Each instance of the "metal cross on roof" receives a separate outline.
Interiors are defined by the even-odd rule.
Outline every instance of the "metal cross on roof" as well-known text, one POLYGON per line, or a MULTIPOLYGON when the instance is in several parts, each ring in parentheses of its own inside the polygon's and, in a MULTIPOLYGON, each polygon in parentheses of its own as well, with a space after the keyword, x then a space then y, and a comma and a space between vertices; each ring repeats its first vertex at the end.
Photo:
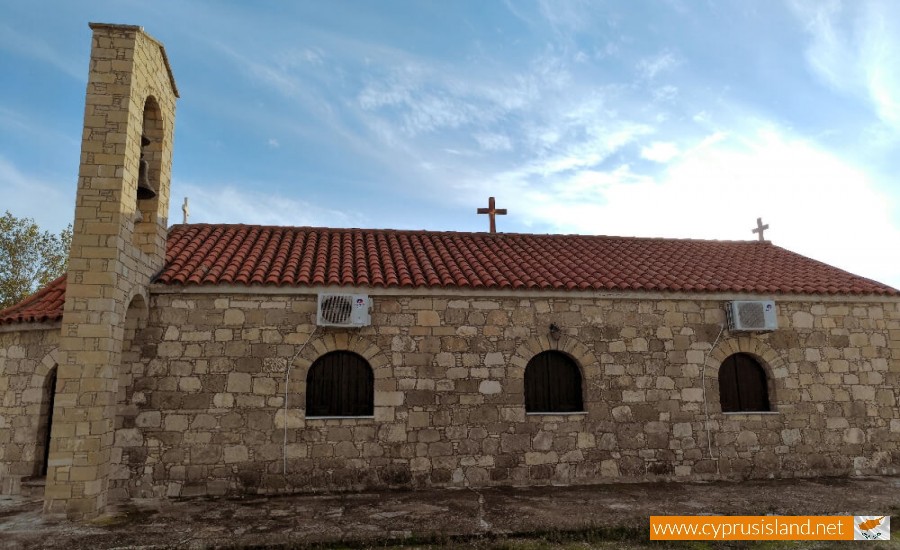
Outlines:
POLYGON ((477 211, 478 214, 485 214, 489 215, 490 221, 490 233, 496 233, 496 228, 495 215, 507 215, 507 209, 495 209, 495 197, 489 197, 489 204, 488 208, 478 208, 477 211))
POLYGON ((761 218, 757 218, 757 228, 753 229, 752 233, 758 233, 760 242, 765 242, 764 235, 764 230, 769 229, 769 224, 762 224, 761 218))

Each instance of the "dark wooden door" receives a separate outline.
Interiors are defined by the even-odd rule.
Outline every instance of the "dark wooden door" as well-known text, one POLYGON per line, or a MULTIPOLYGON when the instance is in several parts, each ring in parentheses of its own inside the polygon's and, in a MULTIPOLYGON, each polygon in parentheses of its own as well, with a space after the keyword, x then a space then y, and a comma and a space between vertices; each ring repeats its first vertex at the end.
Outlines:
POLYGON ((535 356, 526 366, 525 379, 525 403, 527 412, 578 412, 583 410, 581 375, 577 365, 569 357, 562 353, 554 351, 545 351, 535 356))
POLYGON ((747 354, 739 353, 728 357, 722 364, 719 371, 720 400, 723 412, 756 411, 770 411, 765 371, 753 357, 747 354))
POLYGON ((310 368, 307 378, 307 399, 306 416, 372 416, 374 411, 374 395, 373 372, 367 361, 356 353, 338 351, 329 353, 319 358, 310 368))

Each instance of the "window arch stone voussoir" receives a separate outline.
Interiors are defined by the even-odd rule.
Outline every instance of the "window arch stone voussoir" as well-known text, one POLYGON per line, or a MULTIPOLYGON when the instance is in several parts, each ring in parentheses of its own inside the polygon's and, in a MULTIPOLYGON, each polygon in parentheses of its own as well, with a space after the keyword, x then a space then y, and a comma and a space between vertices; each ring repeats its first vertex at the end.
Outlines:
POLYGON ((764 342, 758 339, 744 336, 723 339, 708 355, 705 365, 707 376, 717 377, 719 367, 726 358, 737 353, 746 353, 755 357, 762 364, 767 376, 774 380, 780 379, 787 376, 786 366, 779 354, 764 342))
POLYGON ((53 348, 36 364, 33 372, 29 380, 29 388, 38 388, 43 387, 46 378, 52 369, 57 367, 60 363, 60 353, 59 348, 53 348))
POLYGON ((50 370, 60 364, 60 353, 59 348, 53 348, 43 357, 37 366, 34 374, 42 379, 48 374, 50 370))
POLYGON ((735 354, 742 353, 750 355, 759 363, 766 375, 769 402, 772 411, 779 410, 779 390, 782 386, 782 382, 788 375, 787 365, 778 353, 762 340, 751 336, 742 336, 723 338, 709 353, 704 366, 706 377, 706 391, 711 403, 719 403, 719 370, 723 362, 729 357, 735 354))
POLYGON ((525 367, 533 357, 545 351, 557 351, 562 352, 571 357, 582 372, 582 376, 585 381, 600 376, 600 364, 593 352, 584 344, 577 339, 562 334, 557 341, 545 336, 530 338, 517 347, 510 361, 509 376, 513 378, 524 378, 525 367))
POLYGON ((355 353, 367 361, 372 369, 375 382, 375 419, 393 419, 396 405, 387 405, 385 401, 396 402, 389 399, 384 399, 384 390, 379 387, 379 380, 387 379, 392 376, 391 362, 386 354, 370 339, 351 333, 326 333, 311 340, 294 360, 291 366, 291 389, 294 394, 290 401, 298 406, 303 406, 306 399, 306 382, 309 369, 317 359, 328 353, 336 351, 347 351, 355 353))

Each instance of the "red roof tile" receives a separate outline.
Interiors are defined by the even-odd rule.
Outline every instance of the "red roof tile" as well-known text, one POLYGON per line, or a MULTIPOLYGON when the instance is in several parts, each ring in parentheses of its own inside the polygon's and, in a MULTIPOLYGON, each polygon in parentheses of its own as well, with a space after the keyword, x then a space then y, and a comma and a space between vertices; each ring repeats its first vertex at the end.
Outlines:
MULTIPOLYGON (((767 243, 755 241, 723 241, 571 235, 498 234, 387 230, 192 224, 171 227, 168 238, 166 264, 156 283, 187 286, 228 284, 286 287, 321 286, 354 286, 382 288, 535 289, 682 292, 714 293, 885 295, 900 296, 898 290, 767 243)), ((34 296, 0 313, 0 324, 60 319, 65 281, 62 277, 34 296)))
POLYGON ((504 234, 195 224, 174 226, 169 232, 167 265, 156 281, 163 284, 196 285, 234 284, 243 285, 292 286, 320 285, 419 288, 631 290, 673 292, 718 292, 900 295, 900 291, 772 245, 755 241, 715 241, 573 235, 504 234))
POLYGON ((62 316, 66 285, 66 276, 61 276, 50 283, 44 288, 15 305, 0 311, 0 325, 5 324, 23 322, 37 322, 54 321, 60 319, 62 316))

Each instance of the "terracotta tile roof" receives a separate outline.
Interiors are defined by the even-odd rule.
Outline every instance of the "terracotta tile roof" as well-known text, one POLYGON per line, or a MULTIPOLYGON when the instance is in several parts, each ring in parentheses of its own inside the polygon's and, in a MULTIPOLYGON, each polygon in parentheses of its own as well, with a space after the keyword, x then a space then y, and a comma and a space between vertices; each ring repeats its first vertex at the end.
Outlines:
MULTIPOLYGON (((782 294, 900 295, 898 290, 767 243, 755 241, 723 241, 571 235, 500 234, 386 230, 191 224, 171 227, 168 238, 166 265, 155 281, 162 284, 187 286, 228 284, 294 287, 313 286, 353 286, 386 288, 530 289, 782 294)), ((63 277, 16 306, 0 312, 0 324, 60 319, 65 281, 63 277)))
POLYGON ((50 283, 44 288, 15 305, 0 311, 0 325, 21 322, 38 322, 61 320, 66 286, 66 276, 61 276, 50 283))
POLYGON ((769 244, 756 241, 715 241, 573 235, 504 234, 199 224, 175 226, 169 231, 167 265, 156 281, 165 284, 192 285, 236 284, 241 285, 298 286, 320 285, 419 288, 517 289, 575 289, 686 292, 715 292, 900 295, 900 291, 769 244))

